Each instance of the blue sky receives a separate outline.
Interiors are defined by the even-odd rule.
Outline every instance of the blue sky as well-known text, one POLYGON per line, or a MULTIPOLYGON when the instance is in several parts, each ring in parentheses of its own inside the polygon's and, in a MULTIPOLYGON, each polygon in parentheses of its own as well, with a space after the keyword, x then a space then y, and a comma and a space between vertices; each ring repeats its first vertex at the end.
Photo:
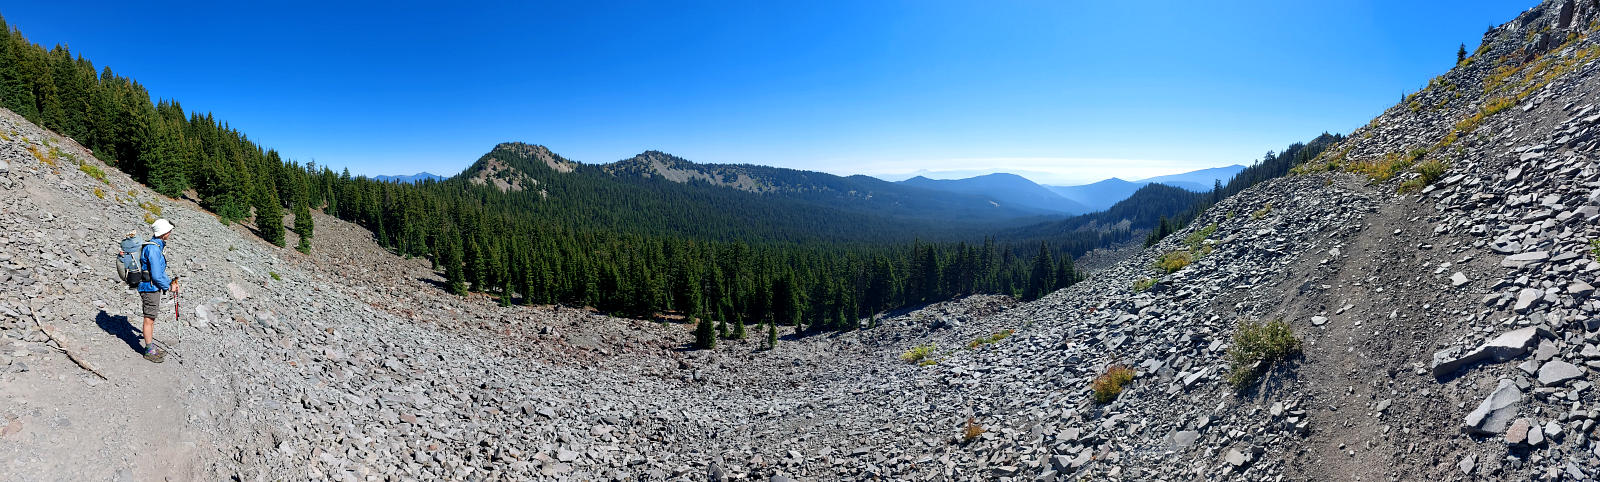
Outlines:
POLYGON ((1044 183, 1086 182, 1112 176, 1131 179, 1256 160, 1265 152, 1325 132, 1349 132, 1453 64, 1458 43, 1474 49, 1486 27, 1509 21, 1535 1, 1005 2, 511 2, 486 4, 297 2, 0 2, 0 15, 38 44, 67 43, 75 53, 141 81, 155 96, 180 100, 186 109, 207 111, 290 158, 375 174, 458 171, 500 141, 544 144, 574 160, 600 164, 655 148, 701 162, 740 162, 889 177, 917 171, 1022 170, 1044 183))

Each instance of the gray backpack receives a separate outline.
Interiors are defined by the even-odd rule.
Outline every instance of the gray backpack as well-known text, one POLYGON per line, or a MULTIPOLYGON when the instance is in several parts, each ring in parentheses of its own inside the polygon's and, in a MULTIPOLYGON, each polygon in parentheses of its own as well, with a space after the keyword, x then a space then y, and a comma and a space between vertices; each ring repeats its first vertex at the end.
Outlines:
POLYGON ((120 250, 117 258, 116 269, 118 278, 132 288, 136 288, 140 283, 151 281, 151 275, 142 264, 142 252, 144 246, 156 244, 152 241, 142 240, 136 237, 130 237, 122 241, 119 246, 120 250))

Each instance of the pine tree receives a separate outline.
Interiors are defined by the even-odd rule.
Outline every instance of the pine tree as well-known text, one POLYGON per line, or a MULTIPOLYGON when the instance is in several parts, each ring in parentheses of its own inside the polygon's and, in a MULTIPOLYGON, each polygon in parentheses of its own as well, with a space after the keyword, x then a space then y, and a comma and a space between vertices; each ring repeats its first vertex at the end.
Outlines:
POLYGON ((256 206, 256 225, 264 239, 274 245, 281 247, 285 245, 285 235, 280 202, 274 189, 262 189, 258 197, 259 201, 256 206))
POLYGON ((801 302, 800 293, 796 283, 796 278, 793 270, 788 270, 785 275, 775 280, 772 290, 773 295, 772 308, 776 323, 781 323, 785 325, 799 327, 801 319, 801 302))
POLYGON ((295 203, 294 214, 294 230, 299 236, 299 240, 296 249, 304 253, 309 253, 311 247, 310 240, 313 236, 314 226, 314 222, 306 201, 303 196, 295 203))
POLYGON ((699 318, 695 329, 696 347, 700 349, 711 349, 715 347, 717 338, 715 330, 711 321, 706 318, 699 318))
POLYGON ((767 339, 765 348, 769 350, 774 349, 778 340, 774 321, 768 319, 767 324, 767 339))
POLYGON ((444 268, 444 274, 447 284, 447 288, 450 293, 463 296, 467 294, 467 288, 462 257, 461 244, 451 236, 441 251, 443 259, 439 262, 444 268))
POLYGON ((1457 58, 1457 63, 1459 64, 1464 61, 1467 57, 1468 52, 1465 48, 1464 42, 1458 47, 1457 58))
POLYGON ((1060 289, 1068 287, 1079 281, 1078 273, 1076 272, 1075 263, 1070 254, 1063 254, 1056 269, 1056 280, 1054 289, 1060 289))
POLYGON ((1026 287, 1024 298, 1030 300, 1039 298, 1049 293, 1055 281, 1054 264, 1047 243, 1041 241, 1037 255, 1034 259, 1030 275, 1026 287))
POLYGON ((746 327, 742 317, 736 317, 733 329, 732 338, 735 339, 743 339, 747 338, 746 327))

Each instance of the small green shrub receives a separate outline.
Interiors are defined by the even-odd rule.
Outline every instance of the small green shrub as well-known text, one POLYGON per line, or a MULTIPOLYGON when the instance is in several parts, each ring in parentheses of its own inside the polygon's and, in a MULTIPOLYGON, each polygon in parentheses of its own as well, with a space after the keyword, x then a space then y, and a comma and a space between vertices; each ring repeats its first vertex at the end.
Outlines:
POLYGON ((1162 255, 1157 261, 1155 265, 1155 269, 1168 274, 1178 271, 1187 266, 1193 262, 1193 256, 1188 250, 1177 250, 1162 255))
POLYGON ((1212 251, 1212 247, 1205 244, 1204 241, 1217 231, 1218 227, 1217 223, 1212 223, 1198 230, 1196 230, 1187 236, 1184 241, 1185 245, 1191 253, 1198 257, 1208 254, 1212 251))
POLYGON ((969 343, 969 349, 975 349, 984 345, 995 343, 1004 339, 1014 334, 1014 330, 1008 329, 993 334, 993 335, 978 338, 969 343))
POLYGON ((1590 240, 1590 250, 1591 256, 1595 258, 1596 261, 1600 261, 1600 238, 1590 240))
POLYGON ((1259 378, 1260 374, 1277 361, 1285 360, 1301 352, 1301 340, 1294 336, 1289 325, 1279 318, 1265 324, 1249 321, 1241 322, 1235 333, 1233 346, 1229 348, 1227 355, 1230 368, 1229 382, 1237 390, 1242 390, 1250 386, 1259 378))
POLYGON ((269 276, 275 281, 281 281, 281 278, 279 274, 278 274, 274 271, 269 271, 269 276))
POLYGON ((936 347, 932 342, 927 344, 917 345, 900 355, 900 359, 909 363, 917 364, 931 358, 932 353, 936 347))
POLYGON ((1133 369, 1123 365, 1114 365, 1107 368, 1106 372, 1094 379, 1091 385, 1094 399, 1097 403, 1104 404, 1109 403, 1117 398, 1128 383, 1133 380, 1135 373, 1133 369))
POLYGON ((1441 161, 1434 159, 1418 164, 1415 169, 1420 176, 1408 180, 1400 186, 1400 192, 1416 192, 1435 182, 1442 177, 1448 167, 1441 161))
POLYGON ((1262 208, 1256 211, 1252 212, 1251 216, 1252 220, 1258 220, 1264 217, 1271 212, 1273 207, 1270 202, 1265 204, 1262 208))
POLYGON ((1158 281, 1154 278, 1147 278, 1134 282, 1132 289, 1136 292, 1142 292, 1146 291, 1155 285, 1158 281))
POLYGON ((79 170, 100 181, 105 184, 109 184, 106 174, 99 167, 87 162, 79 163, 79 170))

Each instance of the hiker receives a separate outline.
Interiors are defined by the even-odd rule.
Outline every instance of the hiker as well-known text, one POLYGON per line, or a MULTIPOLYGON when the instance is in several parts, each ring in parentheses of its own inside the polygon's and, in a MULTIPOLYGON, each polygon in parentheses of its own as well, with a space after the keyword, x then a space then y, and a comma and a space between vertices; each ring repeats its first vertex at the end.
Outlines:
POLYGON ((151 240, 140 247, 139 260, 146 274, 137 286, 143 311, 143 326, 142 333, 145 345, 143 357, 152 362, 161 363, 164 359, 165 353, 154 344, 153 329, 155 320, 161 310, 161 298, 169 289, 175 296, 179 291, 179 285, 168 276, 164 249, 174 227, 167 219, 159 219, 151 225, 153 231, 151 240))

